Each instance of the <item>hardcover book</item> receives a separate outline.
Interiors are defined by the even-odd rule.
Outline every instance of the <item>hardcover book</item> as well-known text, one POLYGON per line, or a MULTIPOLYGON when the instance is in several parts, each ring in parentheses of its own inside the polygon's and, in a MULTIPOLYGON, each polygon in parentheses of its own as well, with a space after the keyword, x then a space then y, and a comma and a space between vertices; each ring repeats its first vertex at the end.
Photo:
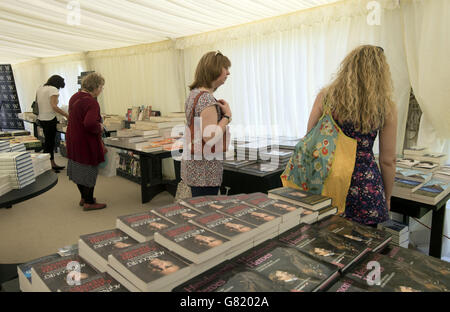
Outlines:
POLYGON ((302 224, 281 235, 277 239, 281 242, 289 246, 293 247, 309 255, 322 261, 330 263, 337 266, 341 271, 345 271, 352 264, 357 261, 367 253, 369 249, 364 243, 355 241, 340 235, 324 230, 318 230, 310 225, 302 224))
POLYGON ((76 285, 70 286, 68 285, 57 290, 59 292, 129 292, 122 285, 108 274, 106 273, 101 273, 82 281, 80 285, 76 285))
POLYGON ((275 240, 270 240, 259 245, 251 249, 245 253, 231 260, 270 280, 284 291, 290 291, 313 292, 321 290, 325 288, 335 279, 339 276, 337 267, 325 262, 320 261, 294 248, 286 246, 275 240))
POLYGON ((78 245, 79 247, 79 255, 88 261, 93 265, 101 272, 106 272, 106 268, 109 255, 115 251, 137 244, 138 242, 122 231, 118 229, 114 229, 80 236, 78 245))
POLYGON ((202 214, 198 211, 182 205, 178 204, 174 204, 168 205, 162 207, 156 208, 151 211, 161 216, 175 224, 179 224, 183 223, 202 214))
POLYGON ((175 224, 149 211, 147 212, 139 213, 118 217, 116 221, 116 227, 129 235, 139 242, 144 242, 153 239, 154 233, 165 229, 175 224))
POLYGON ((31 270, 32 278, 32 292, 54 292, 68 285, 75 285, 79 283, 83 280, 98 274, 98 272, 83 259, 77 255, 57 258, 48 262, 33 265, 31 270))
POLYGON ((388 232, 383 231, 351 221, 339 216, 330 216, 313 225, 320 230, 327 230, 333 232, 351 239, 357 241, 362 242, 368 246, 371 251, 376 251, 380 250, 386 246, 391 240, 391 236, 388 232))
POLYGON ((161 245, 195 263, 201 263, 221 254, 230 247, 229 240, 217 234, 191 223, 184 223, 182 224, 178 224, 160 232, 155 233, 154 240, 161 245))
POLYGON ((446 292, 450 291, 445 285, 440 282, 438 278, 425 272, 415 269, 404 263, 378 253, 369 253, 367 257, 361 262, 350 269, 344 276, 362 283, 366 282, 372 288, 386 292, 446 292))
POLYGON ((155 291, 167 291, 166 286, 176 281, 183 282, 189 276, 190 270, 190 262, 169 251, 169 250, 153 241, 149 241, 132 246, 109 255, 108 260, 109 265, 139 289, 144 292, 155 291))
POLYGON ((269 198, 279 199, 313 210, 318 210, 321 208, 331 205, 331 198, 318 194, 313 194, 305 192, 300 190, 287 187, 280 187, 269 191, 269 198))

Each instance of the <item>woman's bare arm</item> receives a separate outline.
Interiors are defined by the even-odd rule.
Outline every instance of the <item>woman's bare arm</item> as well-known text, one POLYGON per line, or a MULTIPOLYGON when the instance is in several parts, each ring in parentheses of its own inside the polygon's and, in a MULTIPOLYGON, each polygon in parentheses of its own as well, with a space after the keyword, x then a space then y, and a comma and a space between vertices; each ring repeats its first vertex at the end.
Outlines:
POLYGON ((379 146, 380 154, 379 160, 380 166, 384 187, 387 205, 390 211, 390 201, 393 187, 394 183, 396 163, 396 147, 397 125, 397 112, 394 106, 391 116, 387 117, 384 124, 383 128, 380 132, 379 146))

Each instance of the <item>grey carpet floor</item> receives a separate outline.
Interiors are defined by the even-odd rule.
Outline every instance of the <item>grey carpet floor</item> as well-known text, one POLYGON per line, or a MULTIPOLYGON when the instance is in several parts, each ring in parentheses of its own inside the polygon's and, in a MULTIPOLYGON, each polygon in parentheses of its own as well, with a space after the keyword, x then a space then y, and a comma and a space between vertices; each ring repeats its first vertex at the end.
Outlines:
MULTIPOLYGON (((0 209, 0 264, 13 263, 23 263, 56 252, 58 248, 77 243, 80 235, 92 233, 115 228, 116 218, 120 216, 149 210, 153 208, 172 203, 174 199, 167 191, 159 194, 151 201, 145 204, 141 203, 140 185, 120 177, 98 177, 94 195, 99 203, 107 203, 107 209, 86 212, 79 206, 80 194, 75 184, 69 180, 65 169, 58 174, 58 183, 50 190, 36 197, 15 205, 10 209, 0 209)), ((66 165, 67 159, 55 156, 58 165, 66 165)))

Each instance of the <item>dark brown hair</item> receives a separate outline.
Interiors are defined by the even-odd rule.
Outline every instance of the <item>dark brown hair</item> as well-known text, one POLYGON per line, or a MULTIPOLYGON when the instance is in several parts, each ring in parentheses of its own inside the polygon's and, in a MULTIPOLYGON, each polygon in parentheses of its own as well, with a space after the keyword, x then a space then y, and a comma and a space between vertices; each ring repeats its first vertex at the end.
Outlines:
POLYGON ((198 64, 196 69, 194 82, 189 86, 190 90, 201 87, 212 88, 212 82, 220 76, 222 72, 222 68, 228 69, 231 65, 230 60, 219 51, 211 51, 202 56, 198 64))

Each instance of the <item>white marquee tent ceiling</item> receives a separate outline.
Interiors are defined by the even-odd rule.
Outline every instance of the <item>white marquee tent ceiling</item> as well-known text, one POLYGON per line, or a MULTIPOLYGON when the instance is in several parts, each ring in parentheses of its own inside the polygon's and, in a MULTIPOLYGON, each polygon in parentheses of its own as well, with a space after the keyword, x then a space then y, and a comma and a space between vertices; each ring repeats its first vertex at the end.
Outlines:
POLYGON ((0 63, 16 63, 34 59, 82 52, 116 48, 173 39, 234 26, 307 9, 318 6, 340 1, 341 0, 77 0, 0 0, 0 63))

